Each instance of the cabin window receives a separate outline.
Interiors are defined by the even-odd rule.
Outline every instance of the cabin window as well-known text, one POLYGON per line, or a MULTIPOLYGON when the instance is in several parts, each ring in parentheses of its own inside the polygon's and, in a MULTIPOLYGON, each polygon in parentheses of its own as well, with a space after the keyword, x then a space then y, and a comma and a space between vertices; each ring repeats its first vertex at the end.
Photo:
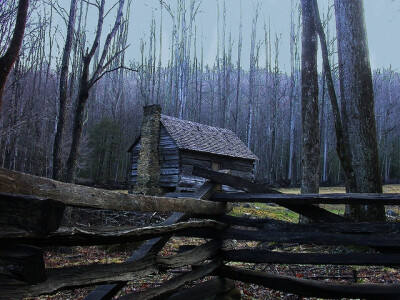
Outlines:
POLYGON ((221 170, 221 163, 217 162, 212 162, 212 166, 211 166, 213 171, 217 171, 221 170))

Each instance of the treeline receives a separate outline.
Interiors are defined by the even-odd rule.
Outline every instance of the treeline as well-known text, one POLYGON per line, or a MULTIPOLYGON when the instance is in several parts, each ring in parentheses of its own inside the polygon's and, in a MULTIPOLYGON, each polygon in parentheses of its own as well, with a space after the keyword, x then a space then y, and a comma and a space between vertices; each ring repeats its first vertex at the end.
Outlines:
MULTIPOLYGON (((204 64, 202 36, 195 27, 199 2, 179 0, 176 9, 161 2, 162 18, 172 18, 173 24, 172 31, 161 26, 162 20, 153 19, 149 25, 149 35, 141 41, 140 49, 125 49, 128 32, 130 2, 126 6, 121 24, 111 43, 107 57, 112 58, 115 53, 121 54, 106 67, 100 79, 91 86, 83 117, 83 130, 77 167, 78 177, 102 181, 125 181, 129 162, 126 151, 139 133, 141 120, 142 106, 151 103, 160 103, 165 114, 233 130, 254 152, 260 159, 256 166, 257 179, 280 184, 298 184, 301 176, 301 140, 300 41, 300 23, 298 6, 293 4, 291 18, 291 36, 290 41, 291 67, 289 73, 284 72, 279 59, 280 52, 289 50, 283 47, 279 33, 272 32, 268 23, 258 19, 258 6, 254 7, 251 45, 242 45, 242 21, 236 34, 227 29, 225 1, 218 1, 218 51, 213 65, 204 64), (169 61, 161 61, 162 43, 169 43, 169 61), (136 62, 128 64, 131 52, 139 52, 141 59, 136 62), (250 57, 241 56, 242 47, 250 47, 250 57), (169 41, 162 41, 163 30, 172 35, 169 41), (249 70, 242 69, 243 59, 250 62, 249 70), (264 22, 262 32, 257 31, 259 22, 264 22)), ((30 17, 20 55, 8 79, 0 118, 0 167, 51 177, 53 164, 53 146, 59 115, 59 89, 62 48, 57 36, 66 29, 53 26, 55 15, 61 12, 55 1, 31 6, 30 17)), ((377 126, 382 177, 387 183, 400 179, 400 144, 399 133, 400 73, 391 69, 375 70, 373 75, 377 126)), ((63 144, 63 164, 66 164, 73 135, 73 122, 82 69, 82 48, 87 12, 92 8, 83 1, 78 1, 76 8, 77 20, 71 54, 71 64, 68 79, 68 94, 66 128, 63 144)), ((329 184, 343 183, 345 179, 336 154, 336 143, 331 108, 323 77, 319 75, 320 92, 321 182, 329 184)), ((335 52, 335 41, 329 33, 330 26, 326 26, 335 82, 338 86, 335 52)), ((1 18, 2 28, 12 28, 12 7, 9 16, 1 18)), ((324 24, 332 22, 332 14, 329 10, 324 16, 324 24)), ((8 31, 3 30, 0 37, 3 42, 10 38, 8 31)), ((93 66, 100 60, 101 52, 96 50, 93 66)))

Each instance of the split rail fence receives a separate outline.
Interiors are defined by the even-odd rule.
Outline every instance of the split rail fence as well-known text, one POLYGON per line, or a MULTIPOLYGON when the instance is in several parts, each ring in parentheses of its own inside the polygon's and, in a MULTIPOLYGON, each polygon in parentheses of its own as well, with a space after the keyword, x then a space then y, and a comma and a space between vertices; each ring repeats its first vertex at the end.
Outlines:
POLYGON ((257 284, 269 288, 303 296, 329 298, 400 299, 400 284, 388 284, 330 283, 287 276, 275 275, 242 267, 232 266, 231 262, 282 264, 400 266, 400 223, 390 222, 355 223, 313 204, 369 204, 400 205, 400 194, 357 194, 295 195, 281 194, 263 185, 255 184, 235 176, 195 167, 193 174, 208 179, 201 188, 189 196, 177 193, 168 194, 164 197, 154 197, 139 195, 131 195, 64 183, 7 170, 0 169, 0 299, 15 299, 50 294, 63 290, 92 286, 96 288, 84 299, 111 299, 130 281, 136 281, 149 275, 179 268, 183 273, 161 283, 158 287, 122 296, 117 299, 202 299, 224 295, 235 287, 235 281, 257 284), (82 228, 64 228, 60 226, 66 206, 125 211, 175 212, 160 225, 141 228, 126 227, 82 228), (130 243, 140 241, 144 242, 126 262, 118 263, 83 265, 57 268, 45 268, 42 248, 57 246, 78 246, 130 243), (280 252, 257 249, 236 249, 230 245, 232 240, 325 245, 350 245, 370 247, 375 253, 355 252, 342 254, 280 252), (312 224, 297 224, 271 219, 259 219, 229 216, 233 202, 274 203, 314 220, 312 224), (162 256, 158 254, 172 236, 184 236, 204 238, 204 243, 198 246, 182 247, 185 251, 169 256, 162 256), (244 192, 232 193, 219 193, 220 185, 228 185, 244 192), (191 284, 202 278, 201 283, 191 284))

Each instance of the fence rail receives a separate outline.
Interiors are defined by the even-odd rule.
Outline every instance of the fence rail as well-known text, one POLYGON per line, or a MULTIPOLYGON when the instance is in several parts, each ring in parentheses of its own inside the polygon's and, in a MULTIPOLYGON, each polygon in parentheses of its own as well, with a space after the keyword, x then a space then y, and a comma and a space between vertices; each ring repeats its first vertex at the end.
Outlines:
POLYGON ((1 169, 0 174, 0 271, 0 299, 20 298, 54 293, 61 290, 92 286, 98 286, 84 299, 109 299, 116 295, 127 282, 153 274, 184 267, 185 271, 155 288, 123 296, 119 299, 196 299, 200 299, 229 292, 234 288, 234 281, 242 281, 304 296, 325 297, 351 297, 371 299, 400 299, 400 284, 340 284, 268 274, 264 272, 229 266, 228 262, 325 265, 365 265, 400 266, 400 223, 378 222, 355 223, 312 204, 376 204, 394 205, 400 203, 400 194, 382 195, 367 194, 293 195, 279 194, 268 187, 252 183, 231 175, 195 168, 194 173, 209 180, 197 191, 188 197, 180 198, 181 194, 171 194, 166 197, 153 197, 118 193, 64 183, 1 169), (66 206, 74 206, 104 209, 147 211, 177 211, 161 224, 143 228, 123 227, 69 228, 59 227, 66 206), (145 241, 125 263, 97 264, 45 269, 42 247, 54 246, 97 245, 138 242, 145 241), (257 219, 230 216, 226 214, 232 209, 231 202, 269 202, 279 204, 314 220, 313 224, 296 224, 267 218, 257 219), (374 254, 356 251, 348 253, 300 253, 271 251, 255 248, 237 249, 231 245, 230 240, 234 240, 323 245, 346 245, 372 247, 374 254), (159 253, 172 236, 186 236, 207 238, 201 245, 180 247, 183 252, 163 257, 159 253), (243 190, 243 193, 216 193, 222 184, 243 190), (213 276, 208 280, 190 287, 185 285, 207 276, 213 276))

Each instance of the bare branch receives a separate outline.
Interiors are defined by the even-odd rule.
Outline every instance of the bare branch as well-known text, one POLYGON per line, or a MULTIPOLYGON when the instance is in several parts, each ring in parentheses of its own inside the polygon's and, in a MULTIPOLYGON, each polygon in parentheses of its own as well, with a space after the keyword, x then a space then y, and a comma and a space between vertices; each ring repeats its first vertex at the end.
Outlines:
POLYGON ((98 74, 108 67, 115 59, 127 49, 130 45, 128 45, 116 53, 102 66, 99 64, 95 74, 93 76, 89 82, 89 87, 91 87, 94 83, 94 82, 98 81, 98 74), (95 76, 96 74, 96 78, 95 76))
POLYGON ((120 69, 123 69, 134 72, 139 72, 139 70, 130 68, 128 67, 123 66, 119 66, 119 67, 114 68, 103 72, 99 77, 90 84, 89 88, 91 87, 97 82, 105 75, 108 73, 110 73, 116 71, 120 69))
MULTIPOLYGON (((99 61, 96 70, 93 75, 89 82, 91 82, 97 78, 99 73, 104 69, 106 68, 110 61, 108 62, 103 66, 105 60, 107 55, 110 44, 116 33, 118 29, 121 24, 122 15, 122 11, 124 4, 125 0, 119 0, 119 6, 117 16, 113 27, 110 33, 107 35, 103 50, 99 61)), ((118 56, 121 52, 125 50, 127 48, 124 48, 124 49, 118 52, 111 60, 118 56)))

